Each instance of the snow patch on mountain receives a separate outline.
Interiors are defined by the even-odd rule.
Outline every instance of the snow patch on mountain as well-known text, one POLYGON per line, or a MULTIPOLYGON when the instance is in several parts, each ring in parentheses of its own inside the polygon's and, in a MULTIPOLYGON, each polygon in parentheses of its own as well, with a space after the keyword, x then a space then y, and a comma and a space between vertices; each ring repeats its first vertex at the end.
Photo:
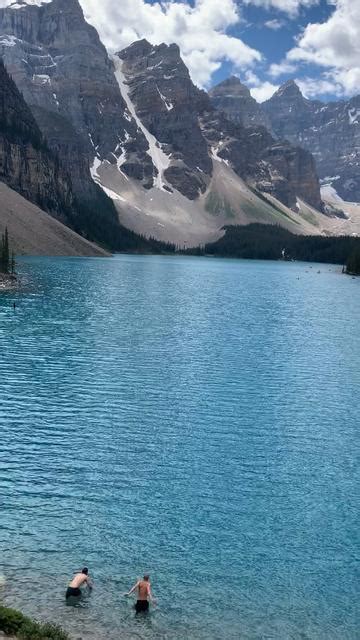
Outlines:
POLYGON ((163 174, 170 164, 170 159, 163 151, 158 141, 148 130, 141 121, 136 112, 135 107, 129 95, 129 87, 126 81, 126 77, 122 70, 123 66, 123 62, 115 55, 112 57, 115 67, 115 76, 119 86, 122 96, 125 101, 128 110, 134 119, 137 125, 144 135, 149 145, 149 149, 147 152, 158 172, 155 181, 155 186, 161 190, 164 190, 164 181, 163 174))
POLYGON ((172 102, 169 100, 162 94, 157 85, 157 90, 168 111, 172 110, 174 106, 172 102))
POLYGON ((50 3, 53 0, 17 0, 15 3, 14 0, 9 0, 8 4, 5 6, 7 6, 12 9, 21 9, 27 6, 36 6, 40 7, 41 5, 50 3))
POLYGON ((34 84, 43 85, 51 85, 51 80, 49 75, 45 74, 34 74, 33 76, 33 80, 34 84))
POLYGON ((338 194, 335 188, 330 184, 327 184, 321 187, 321 195, 324 200, 329 201, 335 202, 339 202, 339 203, 343 201, 341 197, 338 194))
POLYGON ((360 113, 360 109, 353 108, 348 110, 349 119, 349 123, 352 125, 353 124, 360 124, 360 118, 359 120, 360 113))
POLYGON ((13 47, 14 46, 17 44, 18 40, 15 36, 11 35, 4 35, 0 36, 0 47, 3 46, 13 47))

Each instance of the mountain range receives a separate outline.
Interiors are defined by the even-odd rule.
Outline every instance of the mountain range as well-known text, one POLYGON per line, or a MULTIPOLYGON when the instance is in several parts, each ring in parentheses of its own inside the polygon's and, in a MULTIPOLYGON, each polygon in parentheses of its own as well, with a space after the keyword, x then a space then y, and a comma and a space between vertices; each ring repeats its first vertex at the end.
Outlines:
MULTIPOLYGON (((4 131, 0 154, 0 178, 19 193, 87 238, 115 250, 132 249, 149 246, 149 238, 194 247, 222 237, 224 225, 256 222, 278 224, 297 234, 360 233, 360 223, 355 204, 349 213, 343 201, 360 201, 359 155, 360 124, 360 96, 346 102, 325 104, 305 99, 294 82, 285 83, 267 103, 258 104, 238 78, 233 76, 207 93, 194 85, 176 44, 153 46, 144 39, 112 55, 107 52, 94 28, 87 23, 78 0, 19 0, 0 10, 0 54, 4 62, 0 78, 4 96, 9 81, 20 111, 26 112, 24 128, 36 139, 36 171, 20 143, 18 131, 18 148, 9 145, 9 132, 4 131), (318 175, 326 187, 321 194, 318 175)), ((3 101, 3 120, 9 120, 13 106, 6 96, 3 101)))

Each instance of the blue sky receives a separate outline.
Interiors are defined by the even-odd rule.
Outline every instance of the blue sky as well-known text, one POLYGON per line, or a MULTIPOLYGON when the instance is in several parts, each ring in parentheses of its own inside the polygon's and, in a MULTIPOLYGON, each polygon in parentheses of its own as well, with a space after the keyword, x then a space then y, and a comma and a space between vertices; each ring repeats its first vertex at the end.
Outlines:
POLYGON ((144 37, 154 44, 176 42, 197 86, 208 88, 234 72, 250 87, 255 98, 261 101, 268 98, 286 79, 295 78, 306 97, 329 100, 350 97, 360 92, 360 0, 100 0, 80 0, 86 17, 98 30, 103 41, 110 50, 116 51, 144 37))

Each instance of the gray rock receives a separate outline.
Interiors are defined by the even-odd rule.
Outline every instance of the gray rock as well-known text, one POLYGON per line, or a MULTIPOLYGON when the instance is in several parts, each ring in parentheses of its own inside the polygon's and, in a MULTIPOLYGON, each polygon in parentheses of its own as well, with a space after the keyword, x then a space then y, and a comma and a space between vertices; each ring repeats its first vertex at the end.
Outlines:
POLYGON ((137 151, 130 154, 132 166, 139 165, 146 182, 151 160, 144 155, 148 145, 142 133, 129 115, 115 79, 113 65, 95 29, 86 22, 78 0, 54 0, 40 6, 24 4, 23 8, 12 9, 11 6, 0 10, 0 54, 35 117, 38 124, 50 147, 59 157, 71 178, 74 193, 82 214, 74 223, 76 230, 91 238, 109 244, 120 230, 115 209, 112 202, 93 181, 90 174, 90 168, 96 155, 102 159, 114 153, 116 157, 122 154, 122 144, 132 145, 137 151))
POLYGON ((223 114, 214 111, 202 117, 202 128, 211 146, 218 156, 230 164, 239 176, 259 191, 268 192, 289 207, 296 210, 298 196, 322 212, 322 206, 319 181, 317 177, 314 159, 310 153, 285 141, 278 143, 264 127, 244 127, 229 121, 223 114))
POLYGON ((209 96, 214 107, 219 111, 223 111, 227 118, 236 123, 246 127, 263 126, 271 130, 271 126, 270 121, 265 112, 252 96, 249 89, 235 76, 231 76, 209 90, 209 96))
POLYGON ((69 175, 64 171, 57 160, 48 149, 33 115, 18 90, 15 84, 8 74, 2 62, 0 63, 0 179, 27 199, 38 205, 66 223, 70 222, 71 216, 75 211, 71 180, 69 175))
POLYGON ((116 55, 123 61, 122 70, 129 88, 129 94, 138 115, 145 127, 158 141, 170 159, 170 166, 163 174, 168 183, 190 199, 194 199, 205 190, 212 172, 212 163, 208 153, 208 147, 198 123, 198 117, 209 105, 208 95, 194 86, 190 78, 189 72, 181 58, 178 46, 174 44, 154 46, 142 39, 116 55))
POLYGON ((262 105, 264 111, 270 120, 272 128, 278 137, 286 139, 312 152, 315 158, 318 174, 322 180, 330 178, 339 195, 345 200, 354 201, 360 201, 360 95, 354 97, 347 101, 325 103, 304 98, 299 88, 294 81, 288 81, 276 92, 273 97, 262 105))

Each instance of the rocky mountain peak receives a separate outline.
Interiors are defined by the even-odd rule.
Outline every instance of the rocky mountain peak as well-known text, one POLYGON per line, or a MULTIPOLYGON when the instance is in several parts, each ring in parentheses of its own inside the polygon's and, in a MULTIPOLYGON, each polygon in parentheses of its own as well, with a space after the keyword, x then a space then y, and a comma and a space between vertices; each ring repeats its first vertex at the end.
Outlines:
POLYGON ((261 107, 251 95, 250 90, 243 84, 237 76, 232 75, 214 87, 209 91, 209 95, 214 108, 224 112, 230 120, 245 127, 260 126, 267 127, 270 131, 271 127, 266 115, 262 110, 261 107))
POLYGON ((305 99, 297 83, 292 79, 290 79, 282 85, 280 87, 269 100, 274 100, 285 99, 289 101, 295 100, 297 101, 301 100, 304 101, 305 99))
POLYGON ((214 99, 219 96, 231 98, 235 98, 241 96, 251 98, 250 91, 247 86, 241 83, 240 79, 236 76, 233 75, 223 81, 212 88, 209 92, 210 97, 214 99))
POLYGON ((360 96, 355 96, 348 101, 331 102, 327 103, 305 98, 294 81, 288 81, 266 102, 262 106, 271 122, 272 129, 279 138, 285 138, 311 152, 315 156, 318 174, 323 183, 332 185, 340 197, 348 201, 360 201, 360 96))
POLYGON ((150 80, 155 77, 158 80, 164 79, 171 80, 175 74, 181 77, 189 83, 191 83, 189 72, 181 57, 179 47, 175 43, 168 45, 164 43, 157 45, 151 45, 145 38, 132 44, 116 54, 120 58, 125 62, 129 69, 131 66, 132 74, 147 73, 150 80))
POLYGON ((121 64, 116 73, 122 94, 128 105, 128 112, 133 115, 148 141, 150 149, 149 153, 156 169, 155 183, 161 189, 176 189, 190 199, 195 199, 206 189, 212 169, 212 162, 208 155, 207 143, 201 132, 198 120, 199 114, 211 107, 208 95, 199 89, 192 83, 189 72, 180 55, 179 47, 174 44, 152 45, 144 39, 115 54, 121 64))

